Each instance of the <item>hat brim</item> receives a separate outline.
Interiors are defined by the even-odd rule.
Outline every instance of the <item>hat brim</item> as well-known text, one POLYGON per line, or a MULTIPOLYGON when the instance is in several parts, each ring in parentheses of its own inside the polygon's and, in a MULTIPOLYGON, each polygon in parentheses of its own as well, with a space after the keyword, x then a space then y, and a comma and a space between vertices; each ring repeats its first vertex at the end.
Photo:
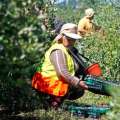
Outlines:
POLYGON ((64 36, 65 34, 65 36, 70 38, 74 40, 80 40, 82 37, 80 35, 73 33, 63 33, 64 36))

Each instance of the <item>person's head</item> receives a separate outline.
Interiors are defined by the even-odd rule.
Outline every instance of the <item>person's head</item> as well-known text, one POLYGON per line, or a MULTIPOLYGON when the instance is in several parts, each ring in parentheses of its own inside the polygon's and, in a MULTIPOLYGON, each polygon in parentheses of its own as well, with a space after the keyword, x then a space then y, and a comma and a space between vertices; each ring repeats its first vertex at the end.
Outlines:
POLYGON ((68 23, 64 24, 61 28, 60 33, 56 38, 55 40, 59 42, 57 43, 62 43, 65 47, 69 46, 73 46, 76 41, 81 39, 82 37, 81 36, 77 34, 77 25, 72 23, 68 23))
POLYGON ((95 13, 93 9, 91 8, 89 8, 85 10, 85 16, 90 19, 93 19, 95 13))

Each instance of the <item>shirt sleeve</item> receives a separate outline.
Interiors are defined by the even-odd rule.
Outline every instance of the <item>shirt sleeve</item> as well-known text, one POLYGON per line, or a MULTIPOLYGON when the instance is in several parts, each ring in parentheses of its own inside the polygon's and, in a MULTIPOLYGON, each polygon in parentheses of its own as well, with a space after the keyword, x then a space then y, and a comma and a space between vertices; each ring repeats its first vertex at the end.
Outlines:
POLYGON ((73 86, 77 87, 77 86, 79 82, 79 78, 75 77, 77 76, 72 76, 68 70, 67 66, 66 55, 60 50, 59 49, 52 51, 52 52, 50 56, 51 63, 52 63, 57 73, 58 77, 62 76, 66 81, 67 82, 73 86))

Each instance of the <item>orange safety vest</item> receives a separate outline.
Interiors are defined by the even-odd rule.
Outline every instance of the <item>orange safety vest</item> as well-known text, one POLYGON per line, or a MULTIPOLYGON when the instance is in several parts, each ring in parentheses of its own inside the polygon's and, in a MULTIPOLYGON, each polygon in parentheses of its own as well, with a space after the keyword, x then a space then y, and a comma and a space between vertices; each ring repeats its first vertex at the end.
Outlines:
POLYGON ((60 44, 57 43, 53 44, 51 48, 46 52, 44 61, 42 65, 41 71, 37 71, 34 75, 32 81, 32 87, 42 92, 57 96, 65 96, 65 94, 66 94, 68 90, 68 86, 69 86, 67 82, 65 82, 64 78, 60 77, 57 76, 54 66, 51 64, 50 59, 50 55, 53 50, 58 49, 62 50, 67 57, 66 56, 67 60, 67 64, 68 70, 71 74, 72 75, 74 75, 75 71, 74 70, 74 65, 72 57, 70 56, 65 47, 61 44, 60 44))

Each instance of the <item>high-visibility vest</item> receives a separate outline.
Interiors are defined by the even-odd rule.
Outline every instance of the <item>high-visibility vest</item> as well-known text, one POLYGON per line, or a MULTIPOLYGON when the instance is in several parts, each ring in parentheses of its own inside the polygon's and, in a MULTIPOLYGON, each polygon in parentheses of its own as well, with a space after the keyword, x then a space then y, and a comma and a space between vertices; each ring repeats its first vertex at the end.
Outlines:
POLYGON ((53 50, 58 49, 62 50, 66 56, 67 60, 67 64, 68 70, 71 74, 72 75, 74 75, 75 71, 74 70, 74 65, 72 57, 71 57, 65 47, 61 44, 56 43, 46 52, 44 61, 42 65, 41 71, 37 71, 33 77, 32 82, 32 86, 36 89, 42 92, 53 95, 58 96, 65 96, 68 90, 68 87, 69 85, 62 76, 60 77, 57 76, 54 66, 51 64, 50 59, 50 55, 53 50))

